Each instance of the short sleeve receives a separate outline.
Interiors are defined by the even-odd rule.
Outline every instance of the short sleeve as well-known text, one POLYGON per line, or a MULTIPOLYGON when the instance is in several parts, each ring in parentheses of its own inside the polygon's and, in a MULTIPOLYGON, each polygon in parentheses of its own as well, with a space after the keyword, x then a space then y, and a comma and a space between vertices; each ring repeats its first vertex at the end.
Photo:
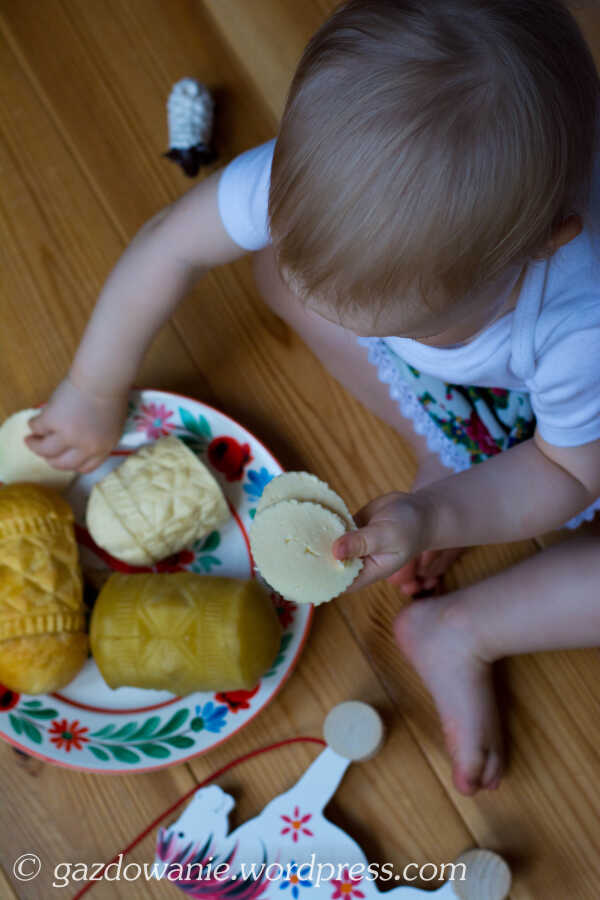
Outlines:
POLYGON ((538 431, 544 440, 556 446, 576 446, 600 439, 600 295, 591 306, 583 304, 561 327, 555 329, 554 335, 548 340, 537 361, 535 374, 530 383, 532 409, 536 417, 538 431))
POLYGON ((224 168, 219 181, 218 192, 218 200, 219 212, 225 228, 229 235, 238 245, 247 250, 254 251, 261 249, 270 243, 268 220, 268 200, 272 159, 275 143, 274 139, 237 156, 224 168))

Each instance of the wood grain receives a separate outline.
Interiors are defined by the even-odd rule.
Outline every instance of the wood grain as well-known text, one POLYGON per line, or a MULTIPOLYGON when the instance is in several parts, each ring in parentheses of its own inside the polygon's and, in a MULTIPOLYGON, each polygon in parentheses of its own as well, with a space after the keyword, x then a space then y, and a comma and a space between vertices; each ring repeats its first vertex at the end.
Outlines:
MULTIPOLYGON (((10 42, 3 41, 0 50, 1 79, 0 94, 0 165, 3 175, 3 194, 0 206, 0 252, 2 256, 2 283, 1 306, 4 322, 10 322, 10 340, 7 329, 0 359, 0 376, 2 380, 2 412, 7 414, 20 407, 42 403, 66 371, 104 279, 127 243, 111 220, 65 142, 36 87, 23 70, 10 42)), ((140 373, 140 381, 163 386, 189 385, 190 364, 184 347, 169 323, 151 348, 140 373)))
POLYGON ((0 868, 0 889, 2 896, 6 900, 19 900, 16 893, 13 890, 9 882, 7 877, 0 868))

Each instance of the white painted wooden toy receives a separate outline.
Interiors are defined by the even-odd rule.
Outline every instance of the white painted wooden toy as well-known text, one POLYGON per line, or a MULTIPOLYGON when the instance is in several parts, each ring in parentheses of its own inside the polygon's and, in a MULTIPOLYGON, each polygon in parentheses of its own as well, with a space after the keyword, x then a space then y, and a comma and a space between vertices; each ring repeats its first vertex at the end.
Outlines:
POLYGON ((183 78, 175 84, 170 94, 167 105, 168 113, 169 151, 164 155, 181 166, 186 175, 193 177, 198 173, 200 166, 214 162, 216 155, 211 147, 214 113, 214 100, 209 90, 198 81, 192 78, 183 78))
MULTIPOLYGON (((452 864, 446 864, 446 876, 451 878, 434 892, 403 884, 382 892, 377 888, 377 874, 387 889, 390 879, 399 882, 402 876, 390 866, 370 864, 357 843, 322 814, 352 760, 367 760, 382 744, 383 728, 378 712, 366 704, 352 701, 335 707, 326 718, 324 730, 328 745, 291 789, 271 800, 259 815, 228 833, 228 815, 235 803, 218 785, 199 789, 179 819, 167 829, 159 829, 155 875, 167 878, 193 898, 234 898, 238 900, 276 900, 376 900, 383 896, 401 900, 433 898, 443 900, 505 900, 512 882, 509 869, 502 858, 488 850, 471 849, 452 864)), ((430 879, 433 864, 429 864, 421 878, 430 879)), ((409 877, 417 878, 414 866, 409 877)), ((438 883, 445 877, 436 872, 438 883)))

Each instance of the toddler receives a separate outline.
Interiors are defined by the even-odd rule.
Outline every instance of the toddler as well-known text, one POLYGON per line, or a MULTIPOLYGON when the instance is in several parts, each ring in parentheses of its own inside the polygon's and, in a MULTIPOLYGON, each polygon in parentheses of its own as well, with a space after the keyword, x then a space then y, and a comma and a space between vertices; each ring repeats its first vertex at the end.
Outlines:
MULTIPOLYGON (((600 292, 595 233, 600 217, 594 173, 599 84, 592 57, 570 12, 557 0, 353 0, 339 7, 308 44, 293 80, 277 139, 245 153, 201 183, 143 227, 108 278, 68 374, 32 425, 27 444, 57 467, 90 471, 104 459, 120 436, 128 393, 146 347, 189 287, 207 269, 256 250, 256 282, 269 305, 298 331, 334 375, 378 414, 407 435, 415 424, 413 444, 424 464, 411 494, 396 492, 372 500, 356 515, 360 529, 337 540, 333 549, 338 558, 362 556, 366 563, 352 590, 386 577, 409 593, 433 587, 461 546, 525 539, 561 525, 577 526, 600 506, 600 292)), ((474 586, 411 603, 395 621, 396 638, 433 694, 443 724, 457 789, 467 794, 499 785, 503 763, 498 716, 489 675, 493 661, 511 654, 600 643, 600 556, 595 532, 587 532, 474 586)))

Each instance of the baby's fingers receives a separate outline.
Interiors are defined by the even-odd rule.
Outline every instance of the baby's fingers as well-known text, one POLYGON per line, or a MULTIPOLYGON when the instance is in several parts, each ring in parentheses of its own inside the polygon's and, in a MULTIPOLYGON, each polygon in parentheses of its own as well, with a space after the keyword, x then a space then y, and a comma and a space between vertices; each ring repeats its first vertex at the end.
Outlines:
MULTIPOLYGON (((336 540, 333 545, 333 555, 339 560, 383 554, 398 554, 401 549, 401 539, 394 524, 388 521, 381 521, 370 524, 365 527, 346 533, 336 540)), ((389 574, 398 568, 397 563, 389 574)))
POLYGON ((333 556, 339 560, 359 557, 363 559, 363 568, 351 586, 348 592, 353 592, 374 582, 387 577, 397 570, 399 566, 403 561, 403 555, 401 547, 401 539, 392 523, 388 522, 376 522, 364 528, 347 533, 335 541, 332 547, 333 556))
POLYGON ((83 450, 75 448, 67 448, 62 452, 48 460, 50 464, 53 468, 64 470, 78 470, 79 466, 83 464, 88 458, 83 450))
POLYGON ((34 434, 30 435, 25 438, 25 442, 32 451, 43 457, 50 459, 62 453, 67 447, 65 439, 54 432, 51 432, 41 436, 34 434))
POLYGON ((393 570, 397 564, 391 562, 388 564, 386 557, 379 557, 375 559, 369 556, 363 559, 363 567, 352 584, 345 593, 351 593, 359 590, 373 583, 381 580, 387 577, 393 570))
POLYGON ((369 502, 355 513, 353 517, 356 524, 359 528, 367 525, 374 517, 378 513, 388 507, 399 498, 402 496, 399 492, 378 496, 369 502))
POLYGON ((46 422, 45 410, 42 410, 41 412, 31 418, 27 421, 32 433, 37 436, 42 436, 48 433, 53 429, 46 422))

